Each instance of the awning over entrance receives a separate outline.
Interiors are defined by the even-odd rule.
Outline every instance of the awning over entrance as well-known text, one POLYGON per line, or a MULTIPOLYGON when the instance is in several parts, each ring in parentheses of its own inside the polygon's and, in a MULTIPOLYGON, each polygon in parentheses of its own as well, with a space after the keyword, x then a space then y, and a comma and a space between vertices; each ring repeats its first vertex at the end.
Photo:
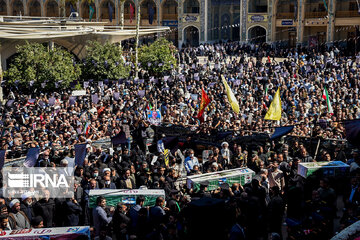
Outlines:
MULTIPOLYGON (((52 41, 66 48, 80 58, 85 57, 86 52, 85 45, 88 40, 96 40, 103 43, 107 41, 113 43, 132 38, 136 36, 136 30, 134 26, 105 26, 105 24, 101 22, 91 22, 53 19, 27 20, 22 19, 17 21, 0 22, 0 47, 2 63, 16 51, 15 46, 23 44, 27 41, 32 42, 47 42, 52 41)), ((153 26, 149 27, 141 27, 139 31, 139 36, 154 34, 167 31, 171 28, 162 26, 153 26)))

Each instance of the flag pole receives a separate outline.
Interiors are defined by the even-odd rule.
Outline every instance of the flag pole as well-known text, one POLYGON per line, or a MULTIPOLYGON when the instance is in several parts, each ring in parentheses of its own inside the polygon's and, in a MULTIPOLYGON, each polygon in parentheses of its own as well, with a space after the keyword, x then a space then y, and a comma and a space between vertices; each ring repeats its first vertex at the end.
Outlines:
POLYGON ((139 35, 140 19, 140 6, 138 3, 137 10, 137 20, 136 31, 136 35, 135 52, 135 78, 138 78, 138 51, 139 39, 139 35))
POLYGON ((319 138, 317 145, 316 152, 315 150, 314 160, 316 161, 317 156, 320 144, 321 138, 319 138))

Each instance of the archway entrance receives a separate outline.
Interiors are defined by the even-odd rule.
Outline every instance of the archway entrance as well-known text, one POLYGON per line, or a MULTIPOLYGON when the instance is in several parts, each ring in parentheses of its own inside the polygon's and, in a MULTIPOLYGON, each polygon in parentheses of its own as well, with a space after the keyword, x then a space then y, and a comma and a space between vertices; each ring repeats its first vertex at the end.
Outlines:
POLYGON ((258 26, 257 26, 250 28, 248 31, 248 41, 253 43, 257 43, 260 44, 266 42, 266 29, 262 27, 258 26))
POLYGON ((192 26, 190 26, 184 29, 184 43, 187 45, 194 46, 198 46, 199 44, 199 31, 196 27, 192 26))

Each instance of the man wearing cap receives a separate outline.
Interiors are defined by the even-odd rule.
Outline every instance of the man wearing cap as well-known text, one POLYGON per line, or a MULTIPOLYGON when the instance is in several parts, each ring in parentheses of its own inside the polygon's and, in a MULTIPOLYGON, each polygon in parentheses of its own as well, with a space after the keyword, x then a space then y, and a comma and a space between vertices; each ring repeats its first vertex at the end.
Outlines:
POLYGON ((20 201, 17 199, 13 199, 10 203, 9 205, 11 209, 11 211, 9 214, 9 223, 11 228, 14 229, 25 229, 30 228, 30 222, 28 218, 25 213, 20 210, 20 201))
POLYGON ((34 212, 33 207, 33 203, 32 194, 28 192, 22 195, 22 200, 20 206, 20 210, 24 212, 29 220, 35 215, 34 212))
POLYGON ((231 163, 232 154, 229 148, 229 144, 226 142, 224 142, 220 145, 222 146, 221 153, 222 158, 222 162, 221 162, 223 167, 226 168, 233 163, 231 163))

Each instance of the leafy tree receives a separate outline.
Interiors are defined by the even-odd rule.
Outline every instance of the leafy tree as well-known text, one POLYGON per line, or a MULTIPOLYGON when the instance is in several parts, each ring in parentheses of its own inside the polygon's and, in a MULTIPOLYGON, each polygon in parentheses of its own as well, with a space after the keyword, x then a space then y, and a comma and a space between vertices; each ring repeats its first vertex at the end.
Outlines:
POLYGON ((51 50, 39 43, 28 43, 21 46, 17 46, 17 55, 13 60, 9 68, 5 73, 5 77, 7 86, 11 87, 15 85, 20 89, 26 91, 31 91, 35 89, 40 89, 46 91, 53 91, 56 89, 61 89, 68 88, 71 82, 78 79, 81 74, 81 70, 79 66, 74 63, 73 56, 68 52, 61 48, 55 47, 51 50))
POLYGON ((83 67, 83 79, 87 79, 102 80, 106 79, 115 80, 128 77, 130 72, 130 67, 125 65, 124 59, 122 55, 122 48, 116 45, 108 43, 102 44, 96 41, 89 41, 87 47, 86 45, 87 55, 83 67))
POLYGON ((142 68, 146 70, 152 75, 158 76, 164 72, 171 71, 171 69, 176 67, 176 59, 174 55, 176 49, 171 42, 168 41, 164 38, 160 38, 149 46, 145 45, 139 49, 139 62, 142 68))

